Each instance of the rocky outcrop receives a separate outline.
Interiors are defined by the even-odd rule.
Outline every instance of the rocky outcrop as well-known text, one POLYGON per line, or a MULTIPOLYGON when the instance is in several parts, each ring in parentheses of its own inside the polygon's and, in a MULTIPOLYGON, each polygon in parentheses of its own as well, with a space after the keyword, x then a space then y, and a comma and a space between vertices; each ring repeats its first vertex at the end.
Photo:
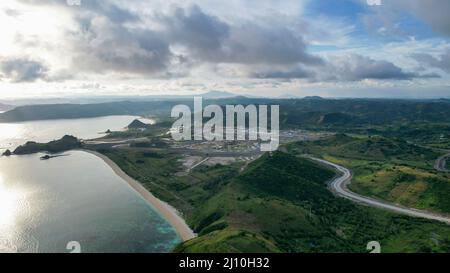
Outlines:
POLYGON ((18 155, 31 154, 39 152, 59 153, 73 149, 81 148, 81 142, 75 137, 66 135, 59 140, 52 141, 47 143, 39 143, 30 141, 16 148, 13 153, 18 155))
POLYGON ((149 128, 149 125, 144 123, 137 119, 133 120, 127 127, 129 129, 145 129, 149 128))

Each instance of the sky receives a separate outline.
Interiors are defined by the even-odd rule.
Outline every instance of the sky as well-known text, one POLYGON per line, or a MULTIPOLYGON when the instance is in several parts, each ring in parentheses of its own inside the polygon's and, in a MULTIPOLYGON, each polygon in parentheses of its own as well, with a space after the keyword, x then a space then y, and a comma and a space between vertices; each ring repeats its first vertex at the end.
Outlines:
POLYGON ((450 98, 450 0, 281 0, 187 0, 183 1, 165 0, 1 0, 0 8, 0 99, 118 95, 122 96, 196 94, 212 91, 225 91, 243 95, 269 96, 273 97, 294 96, 416 98, 450 98))

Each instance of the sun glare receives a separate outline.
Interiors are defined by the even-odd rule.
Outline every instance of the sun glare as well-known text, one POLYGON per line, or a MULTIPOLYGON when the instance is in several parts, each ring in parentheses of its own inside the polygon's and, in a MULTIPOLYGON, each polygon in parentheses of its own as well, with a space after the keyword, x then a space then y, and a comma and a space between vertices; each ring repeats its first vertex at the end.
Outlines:
POLYGON ((0 123, 0 140, 4 140, 2 141, 9 139, 16 138, 21 135, 21 134, 23 127, 21 124, 12 124, 0 123))
POLYGON ((5 186, 4 182, 2 177, 0 175, 0 230, 13 224, 14 222, 18 206, 19 198, 19 194, 15 191, 5 186))

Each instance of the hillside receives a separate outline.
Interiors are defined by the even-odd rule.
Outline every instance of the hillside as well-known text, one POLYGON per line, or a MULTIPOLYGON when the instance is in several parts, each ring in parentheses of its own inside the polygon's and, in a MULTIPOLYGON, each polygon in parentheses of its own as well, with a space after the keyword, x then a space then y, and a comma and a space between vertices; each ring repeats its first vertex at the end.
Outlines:
POLYGON ((440 154, 430 149, 418 146, 398 138, 388 138, 380 136, 364 137, 352 137, 345 134, 337 134, 331 137, 312 142, 297 143, 295 147, 299 153, 326 154, 332 156, 353 159, 381 161, 399 161, 416 164, 424 167, 428 167, 432 168, 434 161, 440 154))
POLYGON ((285 153, 277 152, 271 156, 266 155, 251 164, 247 170, 236 178, 221 191, 199 207, 194 219, 190 221, 195 227, 200 236, 177 247, 176 252, 262 252, 271 251, 294 252, 365 252, 365 245, 375 238, 381 241, 385 251, 450 251, 450 228, 444 224, 429 222, 397 215, 353 204, 349 201, 333 196, 326 187, 326 181, 333 177, 334 173, 306 160, 285 153), (437 232, 441 239, 439 247, 428 241, 428 232, 437 232), (414 238, 414 243, 398 244, 397 242, 407 238, 414 238))
POLYGON ((351 115, 343 113, 329 113, 323 114, 320 118, 319 117, 318 124, 325 125, 330 125, 347 124, 358 121, 357 120, 357 118, 351 115))

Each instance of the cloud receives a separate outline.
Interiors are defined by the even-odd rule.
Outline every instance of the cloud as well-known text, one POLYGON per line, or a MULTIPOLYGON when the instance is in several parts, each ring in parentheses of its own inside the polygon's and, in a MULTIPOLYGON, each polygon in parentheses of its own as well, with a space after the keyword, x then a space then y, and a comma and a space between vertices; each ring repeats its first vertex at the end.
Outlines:
POLYGON ((412 57, 418 62, 422 65, 426 65, 433 68, 437 68, 440 69, 445 72, 450 73, 450 49, 447 49, 444 53, 440 54, 436 57, 430 54, 424 53, 420 53, 412 54, 412 57))
POLYGON ((0 58, 0 80, 6 80, 12 82, 32 82, 39 79, 45 79, 48 70, 46 66, 40 62, 26 58, 22 57, 16 58, 0 58))
POLYGON ((167 75, 171 61, 179 65, 183 60, 171 52, 169 43, 165 39, 164 34, 149 28, 145 27, 128 26, 127 24, 133 22, 137 22, 141 19, 138 15, 110 3, 106 4, 95 1, 90 1, 86 11, 75 14, 75 21, 79 27, 74 31, 68 32, 67 43, 69 51, 73 52, 72 60, 73 66, 76 70, 84 72, 106 73, 111 72, 130 74, 137 74, 156 77, 161 77, 167 75))
POLYGON ((280 69, 272 70, 268 69, 260 71, 252 72, 248 76, 252 78, 267 79, 311 79, 315 77, 316 73, 312 71, 304 69, 305 68, 300 67, 296 67, 292 69, 280 69))
MULTIPOLYGON (((75 78, 83 80, 100 76, 116 80, 127 79, 167 79, 196 76, 207 81, 210 76, 216 79, 248 78, 253 79, 301 79, 305 82, 355 82, 367 80, 405 81, 420 78, 436 78, 437 74, 420 74, 408 71, 409 63, 388 54, 373 54, 363 50, 364 44, 350 45, 350 41, 359 41, 355 34, 359 27, 346 21, 321 17, 312 18, 317 14, 301 15, 300 9, 306 1, 291 1, 281 4, 269 1, 228 2, 190 1, 184 3, 156 0, 149 2, 141 0, 126 1, 122 0, 98 1, 83 1, 80 7, 69 7, 64 0, 56 1, 19 0, 22 4, 38 6, 42 9, 57 9, 66 18, 60 28, 55 28, 60 34, 61 39, 46 40, 44 35, 24 35, 35 47, 27 47, 26 43, 15 42, 14 46, 27 48, 28 52, 47 53, 46 57, 57 56, 42 67, 42 75, 37 77, 48 81, 75 78), (335 53, 349 52, 355 53, 325 58, 335 53)), ((416 6, 404 7, 405 1, 401 0, 398 5, 386 0, 386 7, 395 7, 396 11, 404 9, 424 18, 416 6)), ((442 57, 422 56, 424 63, 444 69, 446 59, 442 57)), ((385 25, 395 24, 394 16, 389 18, 385 25)), ((393 11, 389 16, 397 15, 393 11)), ((8 73, 3 72, 4 79, 8 73)))
MULTIPOLYGON (((427 24, 435 31, 446 35, 450 35, 450 18, 447 13, 450 9, 450 1, 440 0, 383 0, 382 5, 369 9, 375 12, 371 14, 370 13, 363 16, 366 24, 370 25, 381 26, 394 34, 405 34, 405 30, 400 27, 399 22, 405 17, 405 13, 411 15, 427 24)), ((359 0, 363 5, 367 6, 367 0, 359 0)))
MULTIPOLYGON (((394 4, 399 6, 402 9, 408 11, 412 13, 429 24, 434 30, 445 34, 450 36, 450 16, 447 15, 450 9, 450 1, 442 0, 401 0, 394 4)), ((394 0, 390 0, 391 2, 394 0)))
POLYGON ((21 14, 21 12, 15 9, 5 9, 4 12, 7 16, 15 17, 19 17, 21 14))
POLYGON ((328 67, 322 75, 319 75, 319 80, 353 81, 358 81, 371 79, 372 80, 411 80, 415 78, 430 78, 439 77, 438 75, 434 74, 421 75, 413 72, 406 72, 401 68, 390 62, 383 60, 374 60, 374 59, 356 54, 349 54, 344 56, 335 56, 330 59, 328 63, 328 67))
POLYGON ((176 7, 175 11, 168 15, 161 16, 161 20, 171 43, 184 46, 194 59, 198 61, 218 63, 255 64, 291 64, 295 63, 316 64, 321 63, 321 59, 306 52, 306 46, 301 35, 283 26, 278 25, 270 26, 260 24, 253 22, 235 23, 233 24, 224 22, 217 17, 206 14, 199 6, 195 5, 185 9, 176 7))
POLYGON ((200 59, 209 60, 213 59, 216 54, 222 50, 222 44, 229 35, 230 28, 226 23, 222 22, 219 18, 205 14, 196 4, 187 9, 177 8, 169 15, 161 16, 160 21, 164 26, 166 35, 167 35, 170 42, 185 46, 190 50, 190 52, 200 59))
POLYGON ((334 67, 336 75, 338 75, 339 78, 350 81, 355 81, 367 79, 376 79, 380 80, 387 79, 392 79, 401 80, 410 79, 414 76, 410 73, 405 73, 402 69, 390 62, 382 60, 374 60, 368 57, 353 54, 348 56, 344 59, 334 63, 334 67))
MULTIPOLYGON (((67 53, 66 58, 70 65, 69 69, 74 76, 81 73, 97 74, 116 73, 135 74, 158 77, 163 76, 169 73, 168 68, 171 62, 178 63, 183 60, 172 54, 168 42, 164 39, 164 35, 144 25, 139 26, 141 15, 131 11, 119 5, 120 1, 82 1, 81 6, 68 6, 65 1, 49 1, 19 0, 23 3, 49 9, 59 9, 71 19, 72 25, 67 25, 65 29, 61 29, 63 38, 59 41, 52 41, 59 46, 58 50, 67 53)), ((38 37, 41 39, 46 37, 38 37)))
POLYGON ((306 52, 306 45, 301 35, 283 26, 265 26, 254 24, 245 24, 232 29, 230 38, 225 45, 225 49, 222 56, 224 62, 231 62, 251 64, 292 64, 299 63, 311 65, 315 65, 322 64, 322 59, 306 52))
POLYGON ((60 1, 46 1, 20 0, 24 3, 62 9, 71 16, 75 25, 70 26, 64 33, 64 40, 60 42, 70 58, 74 74, 95 72, 100 74, 109 73, 135 74, 148 77, 180 77, 188 75, 193 67, 208 64, 232 64, 248 66, 244 69, 262 69, 256 65, 315 65, 322 64, 322 58, 307 53, 306 46, 301 34, 279 23, 262 23, 257 20, 227 21, 206 12, 196 4, 180 7, 176 5, 168 9, 142 13, 138 10, 129 11, 121 1, 86 1, 79 7, 69 7, 60 1))
POLYGON ((171 59, 175 57, 169 49, 169 44, 161 38, 161 35, 156 32, 149 30, 139 30, 131 31, 120 25, 114 24, 105 18, 100 18, 96 17, 91 19, 89 27, 85 28, 83 32, 76 32, 71 34, 69 46, 72 50, 73 54, 73 66, 79 70, 101 73, 112 72, 117 72, 143 74, 152 75, 165 72, 167 69, 171 59))
POLYGON ((407 72, 393 63, 383 60, 377 60, 357 54, 346 54, 337 56, 329 56, 322 65, 307 68, 300 66, 296 66, 292 68, 273 67, 261 70, 249 71, 248 76, 252 78, 269 79, 305 79, 311 82, 318 82, 322 81, 327 82, 333 81, 338 82, 354 82, 366 80, 411 80, 417 78, 439 78, 439 74, 420 74, 412 72, 407 72))

